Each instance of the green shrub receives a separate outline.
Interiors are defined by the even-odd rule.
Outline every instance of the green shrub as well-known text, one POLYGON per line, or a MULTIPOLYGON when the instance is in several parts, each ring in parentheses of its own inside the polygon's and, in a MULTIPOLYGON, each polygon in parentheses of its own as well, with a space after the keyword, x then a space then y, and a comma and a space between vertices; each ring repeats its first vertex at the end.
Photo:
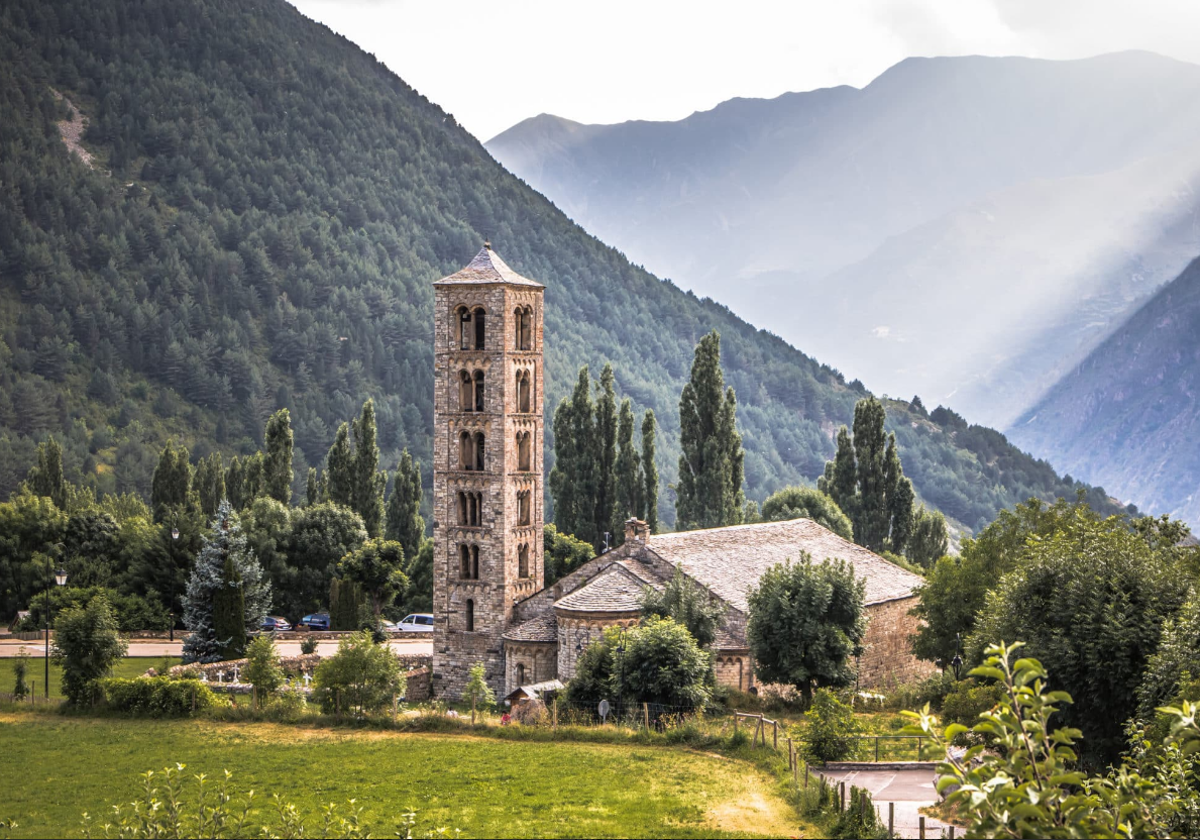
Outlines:
POLYGON ((804 714, 807 725, 801 737, 802 748, 805 755, 812 760, 823 762, 844 760, 852 755, 856 742, 854 736, 858 734, 860 729, 851 707, 841 702, 830 689, 819 689, 814 693, 811 708, 804 714))
POLYGON ((246 652, 247 663, 242 673, 245 680, 253 685, 256 689, 258 705, 263 705, 270 696, 284 683, 284 673, 280 665, 280 657, 270 636, 258 635, 248 644, 246 652))
POLYGON ((31 692, 30 684, 26 681, 30 656, 22 645, 13 663, 14 679, 13 696, 14 700, 19 701, 24 700, 31 692))
POLYGON ((71 607, 59 615, 56 621, 53 654, 54 661, 63 667, 62 688, 69 704, 79 706, 89 704, 97 699, 97 681, 108 674, 112 668, 126 653, 127 645, 119 636, 116 619, 105 597, 99 594, 84 607, 71 607))
POLYGON ((1001 685, 994 682, 981 684, 973 680, 962 681, 953 691, 945 696, 942 706, 942 717, 945 722, 961 724, 970 727, 980 721, 980 715, 991 710, 1003 700, 1003 690, 1001 685))
POLYGON ((316 669, 314 698, 319 702, 323 712, 346 711, 358 714, 376 712, 389 707, 394 697, 403 694, 405 689, 405 678, 400 670, 399 661, 389 647, 374 644, 370 632, 361 631, 340 639, 337 653, 319 664, 316 669))
POLYGON ((310 635, 301 640, 300 646, 301 654, 308 655, 316 653, 318 644, 318 640, 310 635))
POLYGON ((887 838, 886 826, 881 822, 869 791, 852 786, 848 798, 848 808, 844 811, 838 811, 834 820, 827 828, 827 836, 833 840, 865 838, 887 838))
POLYGON ((212 692, 205 683, 194 679, 175 680, 165 676, 130 678, 107 678, 99 681, 99 687, 109 708, 139 716, 160 717, 175 717, 189 715, 193 710, 193 697, 196 711, 214 707, 228 705, 228 701, 212 692))

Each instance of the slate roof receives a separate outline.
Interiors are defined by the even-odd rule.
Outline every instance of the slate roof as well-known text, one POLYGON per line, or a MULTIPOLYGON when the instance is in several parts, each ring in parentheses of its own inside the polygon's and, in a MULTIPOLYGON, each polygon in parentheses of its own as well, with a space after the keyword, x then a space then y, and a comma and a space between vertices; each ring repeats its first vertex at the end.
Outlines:
POLYGON ((485 244, 484 248, 477 254, 467 266, 455 273, 434 282, 435 286, 501 283, 539 288, 545 288, 542 284, 518 274, 514 271, 491 249, 490 245, 485 244))
POLYGON ((519 642, 556 642, 558 637, 557 626, 557 621, 554 615, 550 614, 533 618, 517 625, 503 634, 502 639, 519 642))
POLYGON ((922 578, 849 541, 808 519, 799 519, 783 522, 772 522, 650 536, 644 547, 672 565, 683 567, 684 572, 740 611, 748 612, 748 593, 770 567, 789 559, 795 561, 806 551, 816 563, 828 558, 842 559, 852 564, 857 577, 865 578, 865 603, 873 604, 911 596, 922 578))
POLYGON ((586 584, 574 590, 555 602, 554 608, 574 612, 635 613, 640 611, 642 595, 646 586, 655 584, 637 575, 620 563, 614 563, 586 584))

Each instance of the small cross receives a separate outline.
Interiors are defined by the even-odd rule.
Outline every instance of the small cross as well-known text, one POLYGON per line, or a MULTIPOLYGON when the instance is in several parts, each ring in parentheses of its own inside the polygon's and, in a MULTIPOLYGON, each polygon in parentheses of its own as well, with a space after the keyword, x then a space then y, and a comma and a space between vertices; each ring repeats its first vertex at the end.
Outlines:
POLYGON ((304 683, 307 688, 313 678, 306 672, 303 677, 304 683))
POLYGON ((240 681, 240 676, 239 667, 235 665, 233 668, 233 681, 236 683, 240 681))

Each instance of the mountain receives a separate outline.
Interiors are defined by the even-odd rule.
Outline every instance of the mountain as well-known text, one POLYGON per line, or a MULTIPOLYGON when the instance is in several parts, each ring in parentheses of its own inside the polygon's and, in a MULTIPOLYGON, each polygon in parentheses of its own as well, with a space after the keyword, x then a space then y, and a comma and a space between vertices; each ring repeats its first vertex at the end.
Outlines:
POLYGON ((734 311, 889 394, 925 394, 995 426, 1007 424, 1160 285, 1176 275, 1200 246, 1195 197, 1200 160, 1194 141, 1200 126, 1200 67, 1148 53, 1128 52, 1075 61, 972 57, 904 60, 861 89, 846 87, 787 94, 771 100, 734 99, 680 121, 582 125, 545 114, 518 124, 485 144, 496 158, 578 222, 649 269, 728 304, 734 311), (1089 303, 1079 309, 1064 302, 1081 297, 1089 303))
MULTIPOLYGON (((432 417, 432 281, 461 267, 488 238, 514 269, 546 284, 546 402, 551 407, 572 388, 579 365, 614 363, 619 391, 660 416, 662 481, 673 482, 678 455, 678 400, 699 337, 720 329, 727 380, 737 390, 749 497, 759 499, 784 484, 813 481, 833 452, 832 437, 867 390, 719 305, 659 280, 592 236, 505 170, 454 119, 353 44, 307 19, 283 0, 237 3, 220 0, 13 0, 0 6, 0 355, 0 494, 12 491, 32 463, 35 443, 52 433, 63 439, 67 477, 105 492, 147 492, 159 448, 171 437, 188 445, 193 455, 249 453, 260 444, 264 419, 280 405, 292 410, 298 487, 309 465, 320 465, 337 429, 369 395, 375 399, 384 464, 394 464, 402 446, 413 450, 429 478, 432 417)), ((949 416, 941 425, 907 403, 891 402, 888 414, 920 497, 971 529, 1028 496, 1074 495, 1078 487, 989 430, 949 416)), ((671 522, 670 491, 664 490, 663 516, 671 522)))
POLYGON ((1200 260, 1195 261, 1139 309, 1131 318, 1056 385, 1013 427, 1011 435, 1018 443, 1049 454, 1074 474, 1115 487, 1142 507, 1195 522, 1200 519, 1200 451, 1195 444, 1200 434, 1200 260))

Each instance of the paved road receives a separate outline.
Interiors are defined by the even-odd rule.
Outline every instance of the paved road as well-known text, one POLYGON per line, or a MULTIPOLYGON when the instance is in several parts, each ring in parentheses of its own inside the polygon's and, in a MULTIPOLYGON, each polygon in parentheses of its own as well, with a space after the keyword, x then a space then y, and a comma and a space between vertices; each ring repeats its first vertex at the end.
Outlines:
MULTIPOLYGON (((130 641, 128 656, 133 657, 159 658, 164 657, 181 657, 182 641, 130 641)), ((421 639, 419 640, 392 640, 389 644, 398 653, 414 655, 432 655, 432 640, 421 639)), ((16 656, 23 645, 30 654, 43 649, 44 640, 24 641, 4 638, 0 640, 0 658, 16 656)), ((300 654, 300 641, 279 641, 276 646, 282 656, 294 656, 300 654)), ((337 649, 337 641, 320 641, 316 652, 324 656, 332 655, 337 649)), ((151 667, 153 663, 148 663, 146 667, 151 667)))
MULTIPOLYGON (((867 789, 871 793, 882 823, 886 826, 888 818, 888 802, 895 802, 895 833, 898 838, 919 838, 919 808, 934 804, 939 798, 935 790, 935 775, 933 769, 915 769, 893 770, 852 770, 827 772, 822 774, 832 783, 846 781, 848 790, 851 785, 867 789)), ((940 838, 944 824, 927 815, 926 820, 926 838, 940 838)))

